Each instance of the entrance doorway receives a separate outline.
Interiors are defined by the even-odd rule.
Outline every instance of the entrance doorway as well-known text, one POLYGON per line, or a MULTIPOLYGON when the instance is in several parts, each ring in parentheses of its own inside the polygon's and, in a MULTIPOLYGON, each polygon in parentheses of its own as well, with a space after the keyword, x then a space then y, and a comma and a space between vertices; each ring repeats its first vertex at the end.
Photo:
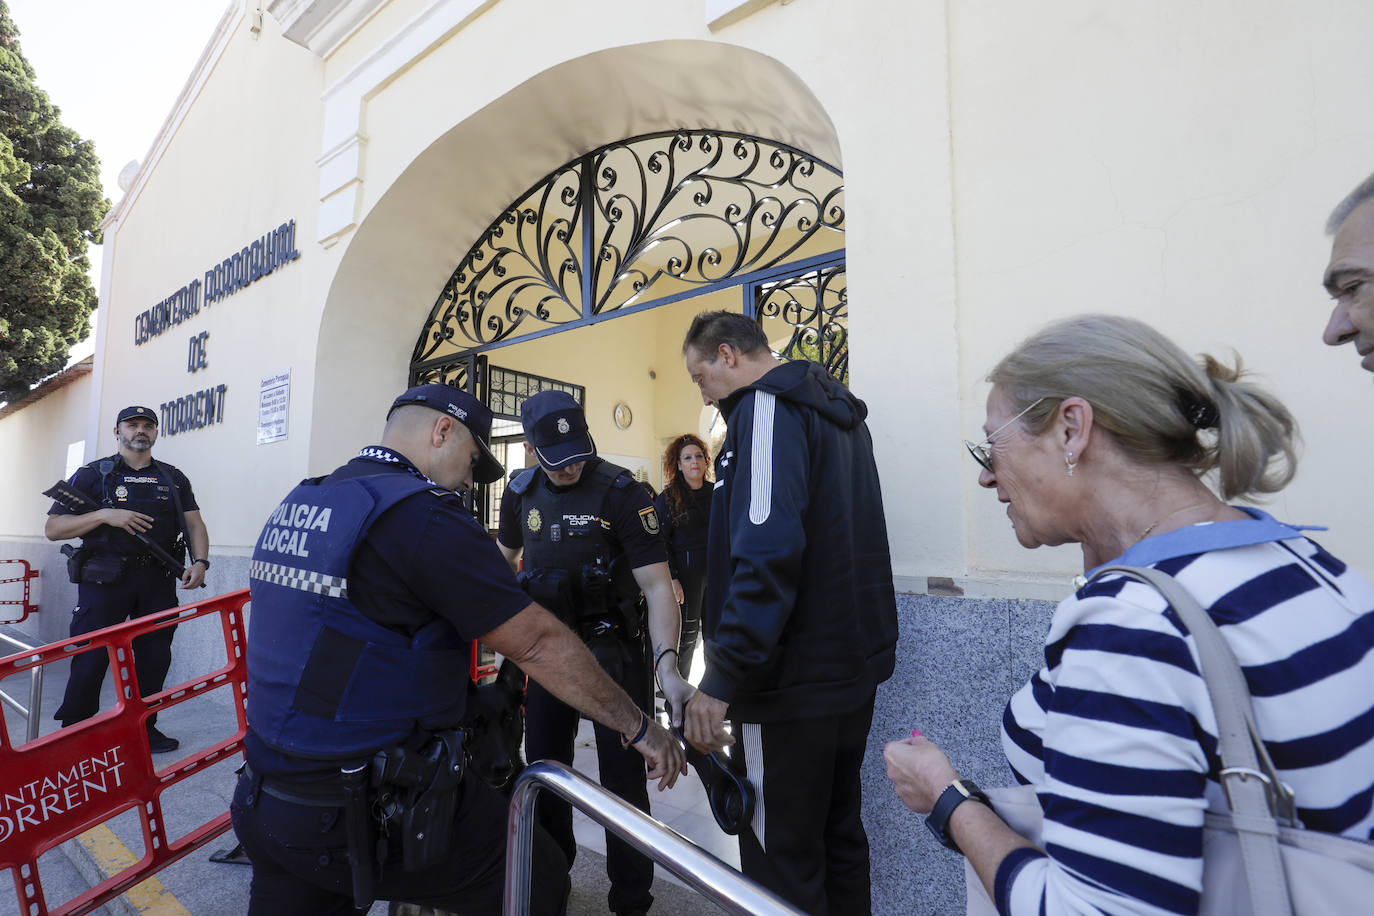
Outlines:
MULTIPOLYGON (((501 424, 494 433, 510 469, 525 465, 518 426, 519 402, 546 386, 578 391, 601 456, 626 466, 657 489, 661 485, 660 444, 685 431, 710 439, 712 423, 681 367, 680 343, 693 315, 708 309, 738 310, 758 320, 780 358, 815 360, 843 382, 848 378, 847 294, 844 246, 844 187, 841 172, 803 151, 759 137, 711 130, 681 130, 637 137, 604 146, 557 168, 503 211, 461 260, 436 299, 411 355, 411 384, 441 381, 466 389, 490 405, 501 424)), ((494 527, 503 481, 482 493, 476 510, 494 527)))

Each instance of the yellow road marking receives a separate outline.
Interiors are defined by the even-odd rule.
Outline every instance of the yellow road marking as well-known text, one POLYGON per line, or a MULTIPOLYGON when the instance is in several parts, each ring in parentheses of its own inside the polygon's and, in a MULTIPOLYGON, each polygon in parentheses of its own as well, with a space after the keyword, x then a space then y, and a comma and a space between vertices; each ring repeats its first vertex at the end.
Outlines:
MULTIPOLYGON (((90 854, 105 877, 114 875, 136 864, 139 860, 117 837, 108 826, 101 824, 79 835, 77 839, 90 854)), ((155 876, 150 876, 124 893, 124 898, 140 913, 145 913, 151 916, 191 916, 190 912, 165 887, 155 876)))

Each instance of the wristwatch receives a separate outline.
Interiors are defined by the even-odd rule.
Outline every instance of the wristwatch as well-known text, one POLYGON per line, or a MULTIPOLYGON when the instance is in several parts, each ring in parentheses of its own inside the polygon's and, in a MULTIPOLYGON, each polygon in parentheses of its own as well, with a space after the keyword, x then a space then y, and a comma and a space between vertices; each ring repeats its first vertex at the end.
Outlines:
POLYGON ((986 794, 971 780, 959 778, 953 781, 941 794, 925 822, 927 827, 939 842, 948 849, 960 852, 949 831, 949 821, 954 810, 964 801, 972 799, 991 808, 991 804, 986 794))
POLYGON ((193 558, 191 562, 192 564, 199 563, 203 564, 206 570, 210 568, 211 564, 209 560, 204 558, 193 558))

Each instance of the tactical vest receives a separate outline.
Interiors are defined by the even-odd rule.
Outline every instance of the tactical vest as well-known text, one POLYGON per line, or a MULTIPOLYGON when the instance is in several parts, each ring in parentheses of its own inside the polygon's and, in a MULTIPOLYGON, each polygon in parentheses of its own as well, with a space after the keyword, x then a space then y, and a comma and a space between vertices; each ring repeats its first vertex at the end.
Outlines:
POLYGON ((273 512, 259 537, 250 568, 252 612, 248 636, 248 722, 257 736, 277 751, 300 757, 327 760, 352 758, 400 743, 417 730, 435 731, 456 726, 465 712, 470 649, 449 622, 437 617, 410 637, 368 619, 349 599, 347 576, 353 554, 374 522, 400 501, 434 486, 409 474, 385 473, 327 483, 323 477, 302 481, 273 512))
POLYGON ((604 499, 611 488, 621 489, 636 484, 632 474, 622 467, 601 460, 589 463, 576 487, 557 493, 550 490, 542 468, 531 468, 516 476, 509 486, 520 498, 520 520, 523 542, 521 585, 531 597, 570 624, 603 618, 631 621, 637 618, 640 591, 619 547, 611 540, 609 523, 602 518, 604 499), (587 595, 588 581, 598 569, 609 576, 609 590, 601 608, 587 595))
MULTIPOLYGON (((85 467, 100 476, 100 489, 98 500, 102 507, 132 510, 154 518, 152 527, 147 533, 150 539, 174 557, 184 556, 184 548, 177 543, 181 532, 181 523, 171 491, 177 485, 172 466, 154 460, 147 468, 133 469, 126 466, 117 471, 119 456, 115 455, 90 463, 85 467)), ((82 548, 89 548, 94 555, 137 556, 148 552, 145 546, 125 530, 107 525, 101 525, 82 536, 82 548)))

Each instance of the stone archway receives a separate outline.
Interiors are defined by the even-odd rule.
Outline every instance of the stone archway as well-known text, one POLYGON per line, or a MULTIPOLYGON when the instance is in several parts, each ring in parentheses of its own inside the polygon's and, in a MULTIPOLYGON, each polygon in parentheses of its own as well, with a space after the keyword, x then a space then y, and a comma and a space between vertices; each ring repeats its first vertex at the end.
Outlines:
POLYGON ((818 358, 844 344, 836 341, 844 302, 844 184, 839 170, 809 154, 764 138, 713 130, 678 130, 612 142, 560 167, 505 208, 458 264, 440 292, 417 341, 411 363, 411 383, 440 380, 473 388, 475 355, 515 341, 548 335, 735 287, 742 287, 741 309, 772 325, 786 325, 787 345, 777 347, 785 356, 818 358), (826 309, 825 298, 840 300, 828 306, 829 321, 816 320, 826 309), (824 285, 804 279, 824 274, 824 285))
POLYGON ((405 384, 416 333, 456 263, 511 201, 562 164, 614 140, 690 127, 768 137, 841 167, 840 148, 834 127, 815 97, 795 73, 773 58, 736 46, 700 41, 668 41, 603 50, 550 68, 503 95, 422 150, 362 218, 342 256, 324 307, 318 341, 310 448, 311 465, 328 463, 353 443, 353 432, 335 421, 342 403, 355 416, 377 416, 405 384))

